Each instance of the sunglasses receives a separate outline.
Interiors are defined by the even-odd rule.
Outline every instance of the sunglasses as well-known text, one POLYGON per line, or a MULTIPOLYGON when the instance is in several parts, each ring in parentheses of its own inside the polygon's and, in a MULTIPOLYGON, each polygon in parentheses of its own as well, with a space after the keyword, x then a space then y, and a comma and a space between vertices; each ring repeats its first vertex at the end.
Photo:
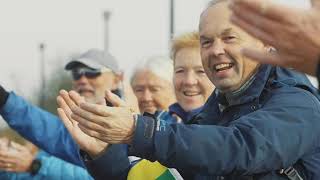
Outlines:
POLYGON ((87 77, 85 78, 93 79, 99 76, 104 72, 107 72, 111 70, 107 69, 98 69, 82 68, 76 68, 71 71, 71 72, 73 80, 78 80, 83 76, 87 77))

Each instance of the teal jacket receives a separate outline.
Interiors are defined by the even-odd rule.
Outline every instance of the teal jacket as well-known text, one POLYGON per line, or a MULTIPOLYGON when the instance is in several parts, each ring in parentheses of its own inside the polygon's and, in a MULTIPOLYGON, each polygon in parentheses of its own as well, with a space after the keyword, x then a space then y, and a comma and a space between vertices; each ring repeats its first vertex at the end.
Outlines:
POLYGON ((87 171, 81 167, 71 164, 55 157, 50 155, 43 151, 40 151, 37 155, 36 159, 38 159, 41 163, 41 167, 36 175, 32 175, 29 173, 14 173, 2 171, 0 171, 0 179, 3 180, 37 180, 61 180, 65 179, 70 180, 93 180, 93 178, 89 175, 87 171))
MULTIPOLYGON (((61 121, 58 117, 42 109, 27 102, 26 100, 12 92, 7 92, 0 86, 0 114, 10 127, 16 131, 25 138, 48 153, 63 160, 84 168, 84 163, 80 154, 79 148, 61 121)), ((127 154, 127 150, 120 145, 113 145, 107 152, 118 152, 114 154, 112 153, 108 159, 109 164, 103 163, 104 167, 108 167, 110 168, 105 168, 103 173, 113 175, 109 179, 113 179, 114 175, 122 174, 123 170, 129 168, 129 161, 127 156, 123 156, 122 154, 127 154)), ((94 165, 99 164, 99 160, 94 162, 94 165)), ((92 162, 86 162, 87 167, 92 162)))

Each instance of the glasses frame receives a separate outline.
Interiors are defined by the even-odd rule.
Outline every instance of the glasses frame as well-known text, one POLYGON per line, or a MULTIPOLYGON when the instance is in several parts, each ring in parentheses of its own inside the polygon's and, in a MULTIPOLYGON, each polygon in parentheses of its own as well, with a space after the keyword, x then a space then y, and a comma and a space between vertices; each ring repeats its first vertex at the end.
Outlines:
POLYGON ((113 71, 108 68, 97 69, 93 69, 88 67, 82 67, 80 68, 75 68, 71 70, 71 75, 73 79, 73 80, 77 80, 81 79, 82 76, 84 76, 89 79, 93 79, 96 78, 102 74, 102 73, 107 72, 111 72, 113 71))

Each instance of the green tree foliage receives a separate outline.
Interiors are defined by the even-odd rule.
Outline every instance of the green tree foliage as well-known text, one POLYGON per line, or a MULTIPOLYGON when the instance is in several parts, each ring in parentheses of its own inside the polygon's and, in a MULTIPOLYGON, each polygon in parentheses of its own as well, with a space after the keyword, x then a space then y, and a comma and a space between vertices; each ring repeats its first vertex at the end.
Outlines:
POLYGON ((57 114, 57 104, 56 99, 58 95, 60 90, 63 89, 70 91, 72 87, 72 80, 69 73, 65 71, 62 67, 57 67, 53 72, 46 82, 46 86, 44 99, 44 103, 42 107, 43 108, 50 112, 54 114, 57 114))
POLYGON ((38 92, 35 97, 37 97, 38 105, 42 108, 54 114, 57 114, 57 104, 56 99, 61 89, 64 89, 68 91, 72 89, 72 80, 70 72, 67 72, 64 68, 67 63, 68 62, 75 57, 79 55, 78 51, 71 53, 60 53, 55 56, 52 60, 47 63, 47 68, 45 69, 50 70, 50 76, 49 73, 46 73, 45 89, 43 90, 44 92, 44 100, 42 104, 41 101, 41 97, 42 89, 39 89, 38 92), (50 63, 51 61, 51 67, 49 68, 50 63))

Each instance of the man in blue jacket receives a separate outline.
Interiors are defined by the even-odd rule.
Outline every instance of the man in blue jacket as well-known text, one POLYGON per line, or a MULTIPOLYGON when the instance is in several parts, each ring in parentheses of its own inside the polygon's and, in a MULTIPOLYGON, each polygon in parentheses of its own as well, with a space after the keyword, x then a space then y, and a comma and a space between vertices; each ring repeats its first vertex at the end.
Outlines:
MULTIPOLYGON (((103 149, 106 143, 102 142, 95 142, 95 146, 84 141, 77 141, 87 135, 80 131, 77 132, 75 137, 71 137, 69 133, 61 121, 58 117, 31 104, 26 101, 12 92, 7 92, 0 84, 0 114, 7 123, 22 136, 50 154, 79 166, 84 167, 79 151, 79 147, 76 143, 81 144, 82 150, 90 154, 94 153, 95 151, 103 149), (94 149, 89 149, 86 147, 94 147, 94 149), (96 146, 97 144, 103 146, 96 146)), ((103 99, 105 90, 109 89, 113 91, 117 91, 121 82, 121 74, 116 60, 109 53, 94 49, 92 49, 71 60, 71 62, 66 65, 66 70, 70 70, 73 78, 73 88, 83 96, 90 102, 96 102, 103 99)), ((126 156, 122 159, 113 155, 111 157, 112 162, 117 161, 122 162, 112 166, 114 167, 119 166, 123 169, 129 168, 129 161, 126 156)), ((108 153, 113 151, 126 153, 125 149, 120 144, 119 146, 115 145, 108 149, 108 153)), ((115 171, 111 173, 117 174, 115 171)), ((110 168, 111 172, 114 169, 110 168)))
POLYGON ((319 172, 320 162, 319 142, 320 128, 320 105, 316 90, 304 75, 291 70, 259 64, 245 57, 241 53, 242 47, 248 47, 272 53, 270 49, 229 22, 230 13, 227 0, 212 1, 207 9, 201 15, 199 29, 200 33, 201 55, 206 74, 216 87, 201 113, 196 117, 191 125, 161 123, 151 116, 132 116, 128 107, 106 107, 84 102, 71 108, 72 116, 82 127, 82 131, 107 143, 118 144, 129 144, 129 154, 153 161, 156 160, 168 167, 177 168, 179 172, 190 172, 193 176, 183 178, 198 179, 212 178, 229 179, 256 179, 263 180, 278 179, 316 179, 320 176, 319 172), (157 128, 160 124, 162 128, 157 128))

